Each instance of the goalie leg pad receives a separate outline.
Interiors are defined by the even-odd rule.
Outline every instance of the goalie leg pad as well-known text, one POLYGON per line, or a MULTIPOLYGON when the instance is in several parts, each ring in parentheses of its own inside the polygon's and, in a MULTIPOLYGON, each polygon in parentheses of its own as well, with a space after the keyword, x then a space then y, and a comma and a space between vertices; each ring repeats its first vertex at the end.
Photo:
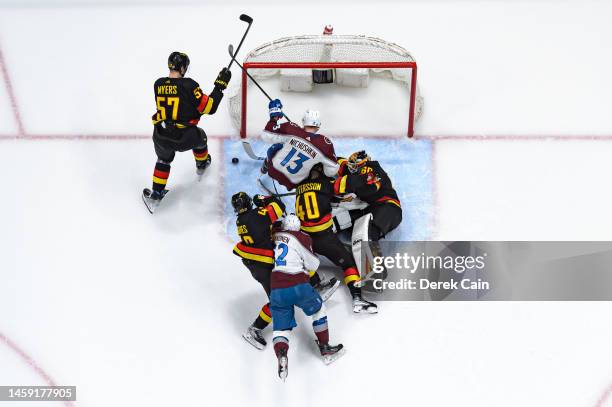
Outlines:
POLYGON ((332 216, 334 220, 334 227, 336 232, 348 229, 352 226, 352 222, 349 210, 343 207, 332 207, 332 216))
POLYGON ((372 253, 368 244, 361 244, 369 241, 369 233, 370 223, 373 217, 371 213, 364 215, 356 220, 353 228, 352 237, 352 251, 355 263, 356 263, 359 274, 362 278, 370 272, 373 261, 372 253))

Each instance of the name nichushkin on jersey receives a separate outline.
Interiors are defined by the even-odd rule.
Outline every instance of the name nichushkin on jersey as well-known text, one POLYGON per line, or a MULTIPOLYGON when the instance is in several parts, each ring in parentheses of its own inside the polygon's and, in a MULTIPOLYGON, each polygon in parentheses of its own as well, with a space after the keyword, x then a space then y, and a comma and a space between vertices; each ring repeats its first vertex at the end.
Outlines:
POLYGON ((306 153, 312 158, 314 159, 317 155, 318 153, 309 145, 294 138, 290 140, 290 145, 306 153))

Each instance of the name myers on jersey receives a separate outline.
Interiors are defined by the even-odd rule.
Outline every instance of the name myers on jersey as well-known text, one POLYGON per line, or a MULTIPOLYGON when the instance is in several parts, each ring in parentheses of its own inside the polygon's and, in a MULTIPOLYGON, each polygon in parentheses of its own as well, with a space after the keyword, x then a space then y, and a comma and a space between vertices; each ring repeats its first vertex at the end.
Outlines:
POLYGON ((170 95, 174 95, 178 94, 177 87, 176 85, 159 85, 157 89, 157 93, 160 94, 170 95))
POLYGON ((302 151, 309 155, 310 157, 314 159, 317 155, 318 153, 309 145, 295 138, 292 138, 289 144, 297 149, 302 151))

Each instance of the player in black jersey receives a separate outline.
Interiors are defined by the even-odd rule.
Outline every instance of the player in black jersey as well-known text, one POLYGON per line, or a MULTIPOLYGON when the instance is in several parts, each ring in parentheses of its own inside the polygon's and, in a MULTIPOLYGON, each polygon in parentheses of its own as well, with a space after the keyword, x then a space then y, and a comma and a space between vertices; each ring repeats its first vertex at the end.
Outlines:
POLYGON ((371 241, 377 241, 399 226, 402 220, 402 211, 400 202, 391 180, 378 161, 373 161, 364 150, 352 154, 348 159, 339 159, 340 168, 339 175, 334 184, 334 194, 339 195, 353 193, 360 199, 369 205, 363 213, 372 213, 372 220, 369 230, 369 237, 371 241))
MULTIPOLYGON (((234 247, 233 252, 242 259, 243 264, 248 268, 252 275, 262 286, 269 298, 271 288, 270 283, 271 273, 274 266, 274 245, 271 239, 271 227, 284 213, 285 207, 281 200, 277 198, 257 195, 252 199, 246 192, 240 192, 232 196, 231 202, 237 216, 236 223, 238 234, 241 240, 234 247)), ((261 331, 271 322, 271 313, 267 302, 262 308, 257 318, 243 335, 244 339, 258 349, 262 349, 267 345, 261 331)), ((324 300, 329 299, 340 283, 334 279, 322 280, 318 273, 312 272, 310 280, 311 285, 317 289, 324 300)))
POLYGON ((154 169, 152 190, 146 188, 143 192, 143 201, 152 214, 166 193, 166 186, 175 152, 182 152, 192 149, 196 163, 196 172, 200 178, 210 164, 211 158, 208 152, 207 137, 203 129, 196 127, 202 115, 211 115, 215 113, 223 97, 223 92, 226 88, 231 78, 231 73, 227 68, 223 68, 218 75, 214 83, 214 88, 210 95, 204 94, 197 82, 184 76, 189 66, 190 60, 186 54, 174 51, 168 58, 169 75, 156 80, 154 84, 154 91, 157 109, 152 118, 154 126, 153 139, 155 151, 158 158, 154 169))
POLYGON ((335 195, 333 179, 326 177, 320 164, 316 164, 312 169, 308 178, 300 183, 296 188, 296 215, 300 218, 302 230, 311 236, 314 252, 327 258, 343 270, 345 283, 349 289, 353 300, 353 311, 357 313, 377 313, 377 306, 373 303, 363 300, 361 288, 354 284, 360 280, 360 275, 357 269, 353 256, 341 242, 333 230, 333 223, 331 202, 335 195))

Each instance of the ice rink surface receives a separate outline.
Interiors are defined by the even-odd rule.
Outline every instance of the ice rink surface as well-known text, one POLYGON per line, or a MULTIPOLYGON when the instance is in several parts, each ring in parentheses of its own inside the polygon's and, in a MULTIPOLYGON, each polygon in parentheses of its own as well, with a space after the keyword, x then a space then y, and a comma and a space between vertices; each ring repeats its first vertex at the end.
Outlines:
MULTIPOLYGON (((244 28, 236 17, 244 12, 256 19, 241 54, 266 41, 287 35, 319 33, 325 24, 333 23, 338 34, 364 34, 384 38, 410 49, 419 64, 419 83, 426 105, 414 139, 380 137, 405 133, 407 104, 396 85, 382 83, 359 93, 317 94, 303 98, 281 94, 289 115, 298 119, 306 104, 323 112, 323 132, 334 139, 339 155, 364 147, 390 171, 401 195, 407 219, 396 234, 404 239, 483 240, 612 240, 608 175, 612 172, 611 57, 609 50, 611 3, 607 1, 500 1, 321 2, 223 1, 170 6, 139 0, 123 4, 88 0, 0 0, 0 145, 5 173, 3 188, 9 197, 0 202, 0 385, 77 385, 79 407, 252 405, 259 406, 366 405, 463 406, 612 406, 612 332, 609 321, 612 308, 608 302, 381 303, 379 316, 355 316, 349 310, 349 295, 343 287, 328 304, 331 337, 346 344, 348 355, 329 367, 317 360, 308 319, 300 317, 291 342, 289 379, 284 385, 276 378, 273 351, 256 352, 239 337, 265 301, 265 294, 233 254, 227 197, 241 188, 253 192, 259 164, 243 156, 224 102, 216 115, 202 120, 214 163, 202 181, 196 182, 191 154, 176 155, 169 181, 170 192, 157 214, 151 217, 140 202, 140 190, 149 185, 155 159, 149 119, 155 108, 150 86, 162 74, 169 51, 184 50, 191 56, 190 75, 209 91, 218 70, 228 63, 227 44, 238 41, 244 28), (240 165, 231 165, 232 156, 241 156, 240 165)), ((251 91, 249 127, 256 131, 267 114, 263 97, 251 91)), ((62 405, 40 402, 18 403, 18 407, 62 405)), ((271 82, 264 84, 271 93, 278 93, 271 82)), ((266 147, 253 143, 260 155, 266 147)), ((233 68, 235 86, 240 72, 233 68)))

